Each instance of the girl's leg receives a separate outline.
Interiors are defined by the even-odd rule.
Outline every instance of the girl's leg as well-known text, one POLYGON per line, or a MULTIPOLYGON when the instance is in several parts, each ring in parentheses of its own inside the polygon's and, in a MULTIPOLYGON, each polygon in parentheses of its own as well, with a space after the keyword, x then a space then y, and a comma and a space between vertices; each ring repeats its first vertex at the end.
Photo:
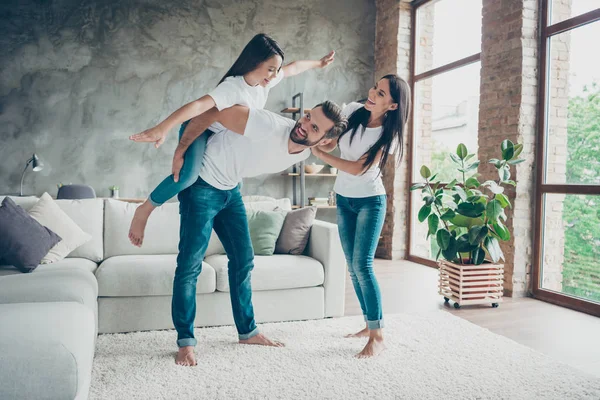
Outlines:
MULTIPOLYGON (((140 248, 143 242, 144 233, 147 221, 154 209, 193 184, 198 178, 207 141, 211 131, 205 131, 188 148, 184 156, 184 163, 180 175, 179 181, 175 182, 172 175, 164 179, 155 189, 144 203, 136 209, 131 225, 129 235, 130 241, 140 248)), ((179 138, 182 136, 189 121, 187 121, 180 127, 179 138)))
POLYGON ((382 328, 384 327, 380 289, 373 268, 373 260, 383 225, 386 211, 386 195, 357 199, 358 214, 353 259, 353 264, 364 299, 366 308, 367 324, 369 331, 369 341, 363 350, 359 353, 358 357, 369 357, 377 355, 384 349, 382 328))
MULTIPOLYGON (((338 230, 342 246, 345 256, 350 275, 362 312, 364 318, 366 323, 366 308, 361 288, 359 284, 358 279, 353 267, 353 257, 355 242, 357 217, 358 215, 351 205, 352 200, 341 195, 337 195, 337 216, 338 230)), ((369 330, 365 324, 365 328, 356 333, 346 335, 346 337, 365 337, 369 335, 369 330)))

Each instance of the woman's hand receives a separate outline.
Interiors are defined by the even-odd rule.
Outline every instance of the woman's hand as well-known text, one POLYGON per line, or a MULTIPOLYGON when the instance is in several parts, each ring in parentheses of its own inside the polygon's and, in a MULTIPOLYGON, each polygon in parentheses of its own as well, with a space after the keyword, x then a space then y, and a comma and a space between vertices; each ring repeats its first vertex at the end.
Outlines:
POLYGON ((167 134, 168 133, 157 126, 146 130, 142 132, 135 135, 130 136, 129 139, 136 142, 155 142, 155 148, 159 148, 164 142, 167 134))
POLYGON ((311 150, 312 154, 316 156, 316 157, 320 159, 323 153, 323 150, 320 149, 319 146, 315 146, 311 148, 311 150))
POLYGON ((336 51, 332 51, 320 59, 320 68, 324 68, 330 64, 334 62, 335 52, 336 51))

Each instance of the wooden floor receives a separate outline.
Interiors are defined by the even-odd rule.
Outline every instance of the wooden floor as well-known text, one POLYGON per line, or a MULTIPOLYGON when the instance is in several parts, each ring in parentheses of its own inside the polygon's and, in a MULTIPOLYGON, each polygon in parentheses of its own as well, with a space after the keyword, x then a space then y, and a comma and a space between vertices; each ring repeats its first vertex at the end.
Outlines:
MULTIPOLYGON (((493 309, 489 306, 465 306, 456 311, 451 304, 444 304, 443 298, 437 294, 437 270, 407 261, 390 261, 376 259, 375 270, 382 294, 384 314, 401 313, 411 313, 436 310, 444 310, 547 355, 555 359, 600 377, 600 318, 585 314, 530 298, 505 298, 498 308, 493 309)), ((349 277, 347 278, 345 315, 360 315, 361 311, 349 277)))

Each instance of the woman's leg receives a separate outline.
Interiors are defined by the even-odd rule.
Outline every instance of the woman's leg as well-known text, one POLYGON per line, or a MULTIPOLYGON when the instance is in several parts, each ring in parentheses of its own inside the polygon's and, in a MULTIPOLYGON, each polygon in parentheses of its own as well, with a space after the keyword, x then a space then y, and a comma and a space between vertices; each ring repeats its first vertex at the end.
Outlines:
MULTIPOLYGON (((353 259, 356 231, 356 226, 358 214, 352 207, 350 203, 353 200, 337 194, 336 204, 337 202, 337 216, 338 230, 342 246, 344 252, 352 283, 360 305, 365 322, 367 321, 366 312, 366 308, 361 288, 359 284, 358 279, 353 267, 353 259)), ((346 337, 362 337, 370 335, 368 328, 365 324, 365 328, 356 333, 346 335, 346 337)))
MULTIPOLYGON (((158 207, 171 198, 183 190, 191 186, 198 178, 207 141, 211 131, 205 131, 188 148, 184 156, 184 163, 180 173, 180 178, 178 182, 174 182, 173 174, 164 179, 154 190, 146 201, 142 205, 137 208, 132 221, 129 234, 130 241, 136 246, 141 247, 143 240, 146 223, 149 217, 156 207, 158 207)), ((187 121, 180 126, 179 139, 181 138, 189 121, 187 121)))
POLYGON ((353 258, 353 265, 363 296, 366 308, 367 324, 369 331, 369 341, 363 350, 359 353, 357 357, 368 357, 377 355, 384 349, 382 328, 384 327, 380 289, 373 268, 373 264, 375 253, 383 225, 386 211, 386 196, 382 195, 360 199, 356 199, 358 212, 353 258))

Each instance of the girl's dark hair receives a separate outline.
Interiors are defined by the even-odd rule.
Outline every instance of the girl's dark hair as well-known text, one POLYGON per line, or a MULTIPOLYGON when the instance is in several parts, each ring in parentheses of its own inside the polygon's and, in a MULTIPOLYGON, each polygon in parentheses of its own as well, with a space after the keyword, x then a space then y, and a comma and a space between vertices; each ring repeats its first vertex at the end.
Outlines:
POLYGON ((229 70, 228 71, 219 82, 220 85, 227 77, 234 76, 242 76, 254 70, 263 62, 274 56, 279 55, 284 60, 284 52, 276 41, 264 33, 261 33, 256 35, 250 40, 229 70))
MULTIPOLYGON (((379 163, 380 173, 385 166, 387 162, 391 147, 397 143, 397 147, 393 150, 396 154, 396 167, 402 157, 403 149, 403 136, 410 109, 410 88, 404 80, 395 74, 391 74, 380 78, 389 80, 390 93, 393 102, 398 104, 398 108, 394 110, 389 110, 384 117, 383 127, 381 136, 375 144, 365 153, 367 156, 365 160, 363 174, 371 168, 379 151, 383 150, 382 156, 379 163)), ((353 140, 359 127, 362 126, 363 130, 363 135, 371 114, 372 113, 363 107, 361 107, 351 114, 348 120, 347 130, 339 136, 341 137, 352 131, 350 138, 350 144, 353 140)))

